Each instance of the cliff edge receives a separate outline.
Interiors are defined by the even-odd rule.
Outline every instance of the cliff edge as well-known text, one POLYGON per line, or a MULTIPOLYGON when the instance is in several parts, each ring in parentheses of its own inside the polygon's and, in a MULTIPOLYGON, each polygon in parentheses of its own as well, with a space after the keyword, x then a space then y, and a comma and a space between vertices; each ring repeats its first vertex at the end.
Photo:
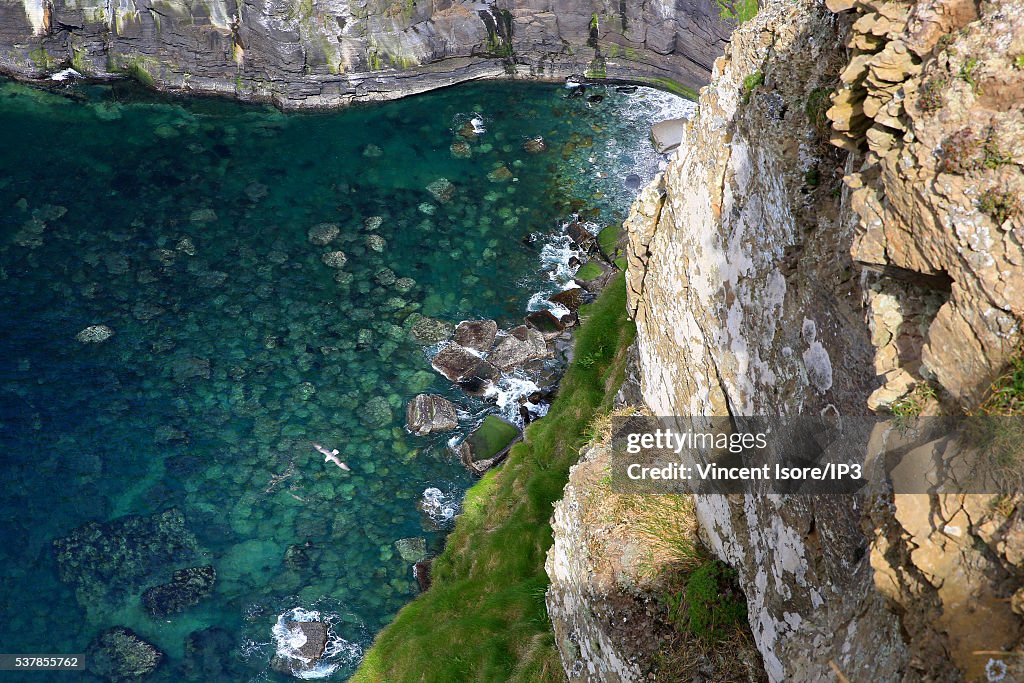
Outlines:
MULTIPOLYGON (((870 415, 873 411, 921 414, 976 412, 1019 349, 1024 308, 1024 213, 1021 208, 1024 155, 1024 7, 1018 2, 831 0, 763 3, 759 15, 736 30, 666 171, 641 193, 626 224, 629 235, 628 305, 638 327, 636 368, 643 404, 655 415, 870 415)), ((903 495, 884 489, 869 496, 696 496, 693 503, 701 537, 716 556, 736 569, 747 602, 749 625, 769 681, 903 681, 1024 680, 1024 590, 1024 500, 1018 495, 903 495)), ((582 570, 571 576, 552 572, 550 600, 582 605, 572 614, 553 614, 556 633, 590 623, 588 591, 603 592, 582 570)), ((595 531, 574 529, 574 508, 563 502, 555 514, 556 535, 549 566, 571 566, 574 540, 595 531)), ((562 651, 566 671, 608 668, 580 661, 580 650, 562 651)), ((630 670, 621 676, 587 677, 572 680, 643 680, 630 670)))
POLYGON ((732 27, 714 0, 647 1, 640 3, 612 3, 601 0, 498 0, 488 3, 459 0, 123 0, 9 0, 0 4, 0 73, 38 80, 70 68, 88 77, 127 74, 160 89, 192 93, 224 94, 247 100, 270 101, 283 108, 322 107, 362 100, 390 99, 479 78, 511 76, 550 79, 579 75, 647 81, 661 86, 696 88, 707 81, 712 60, 720 53, 732 27))

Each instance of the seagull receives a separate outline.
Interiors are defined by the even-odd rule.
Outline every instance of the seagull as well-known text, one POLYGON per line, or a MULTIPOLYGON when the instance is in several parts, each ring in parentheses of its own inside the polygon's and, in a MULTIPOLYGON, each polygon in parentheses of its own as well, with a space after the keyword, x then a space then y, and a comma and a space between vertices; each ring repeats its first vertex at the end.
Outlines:
POLYGON ((325 462, 329 461, 335 463, 340 468, 345 471, 351 471, 348 465, 338 458, 339 452, 337 449, 329 450, 317 443, 312 443, 313 448, 323 455, 325 456, 325 462))

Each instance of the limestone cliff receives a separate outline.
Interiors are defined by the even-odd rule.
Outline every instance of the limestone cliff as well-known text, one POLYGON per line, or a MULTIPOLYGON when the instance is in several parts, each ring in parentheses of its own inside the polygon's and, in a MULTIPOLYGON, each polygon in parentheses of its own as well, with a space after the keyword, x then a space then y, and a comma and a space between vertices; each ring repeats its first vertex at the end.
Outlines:
POLYGON ((328 106, 355 100, 388 99, 477 78, 513 75, 537 78, 563 78, 571 74, 659 81, 667 79, 692 88, 704 84, 730 29, 714 0, 645 0, 639 3, 604 0, 497 0, 488 3, 460 0, 116 0, 3 0, 0 4, 0 72, 36 79, 70 67, 88 76, 125 72, 160 88, 187 92, 227 94, 244 99, 272 101, 285 108, 328 106))
MULTIPOLYGON (((1024 156, 1024 7, 1018 2, 839 0, 830 3, 764 2, 759 15, 736 31, 667 170, 640 194, 629 219, 629 306, 638 326, 637 369, 644 404, 659 415, 863 415, 886 408, 922 386, 957 409, 971 410, 1021 339, 1024 269, 1021 197, 1024 156)), ((882 491, 873 496, 701 496, 694 502, 702 536, 717 556, 737 569, 748 602, 750 626, 770 681, 1024 680, 1022 604, 1024 600, 1024 506, 1020 496, 911 496, 882 491)), ((569 508, 558 508, 551 565, 556 568, 581 532, 569 508)), ((554 575, 551 596, 601 591, 590 580, 554 575)), ((592 628, 583 596, 574 614, 553 615, 558 630, 592 628)), ((562 654, 567 668, 589 669, 576 651, 562 654)), ((629 672, 619 677, 582 677, 577 680, 640 680, 629 672)))

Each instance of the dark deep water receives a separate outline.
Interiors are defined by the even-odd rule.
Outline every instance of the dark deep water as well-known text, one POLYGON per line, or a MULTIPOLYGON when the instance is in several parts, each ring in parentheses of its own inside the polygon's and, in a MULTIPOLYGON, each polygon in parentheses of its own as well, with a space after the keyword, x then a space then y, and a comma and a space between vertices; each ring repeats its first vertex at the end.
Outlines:
MULTIPOLYGON (((633 95, 602 88, 603 102, 589 103, 556 86, 499 83, 469 85, 385 104, 319 114, 290 114, 218 100, 170 100, 121 86, 78 87, 67 97, 0 81, 0 427, 3 487, 0 496, 0 652, 82 653, 100 630, 125 625, 168 655, 150 680, 285 680, 267 666, 276 646, 273 629, 281 614, 317 613, 332 624, 332 652, 322 673, 343 681, 377 632, 417 591, 409 563, 393 544, 400 538, 424 538, 431 553, 439 550, 451 521, 425 516, 416 506, 426 488, 439 488, 456 505, 470 478, 445 450, 446 435, 415 438, 403 430, 405 401, 421 391, 458 395, 430 366, 423 346, 408 335, 413 313, 451 321, 494 316, 503 327, 518 323, 535 293, 560 288, 548 275, 567 254, 558 231, 574 210, 583 210, 599 226, 623 219, 634 192, 624 180, 630 172, 649 180, 658 162, 646 139, 654 112, 679 104, 646 88, 633 95), (180 614, 155 619, 141 607, 142 590, 168 581, 176 568, 212 565, 218 577, 212 594, 180 614), (343 472, 310 449, 311 440, 341 450, 353 472, 343 472), (341 234, 328 247, 311 244, 307 232, 320 223, 336 224, 341 234), (79 331, 102 323, 115 333, 101 344, 76 341, 79 331), (454 148, 460 127, 477 115, 487 132, 454 148), (543 134, 549 150, 533 156, 522 149, 524 139, 543 134), (344 250, 348 260, 339 271, 321 260, 329 250, 344 250)), ((4 680, 99 680, 82 673, 5 674, 4 680)), ((463 399, 466 430, 490 407, 463 399)))

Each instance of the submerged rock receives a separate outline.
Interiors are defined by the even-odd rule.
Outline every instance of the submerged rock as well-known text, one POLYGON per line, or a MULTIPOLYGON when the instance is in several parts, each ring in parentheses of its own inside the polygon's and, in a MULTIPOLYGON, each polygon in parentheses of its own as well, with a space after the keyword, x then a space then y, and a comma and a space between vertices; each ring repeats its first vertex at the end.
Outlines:
POLYGON ((366 246, 372 251, 382 253, 386 247, 386 242, 383 237, 375 234, 367 235, 366 242, 366 246))
POLYGON ((196 604, 212 593, 216 578, 216 572, 213 566, 206 566, 186 568, 175 571, 170 582, 149 588, 142 594, 142 601, 148 613, 155 617, 163 617, 179 613, 196 604))
POLYGON ((488 179, 492 182, 504 182, 513 179, 513 174, 506 165, 501 165, 487 174, 488 179))
POLYGON ((463 159, 471 157, 472 153, 470 145, 466 142, 461 140, 455 142, 450 145, 450 152, 453 157, 463 159))
POLYGON ((335 240, 340 235, 340 229, 337 225, 329 223, 321 223, 311 228, 308 232, 308 241, 313 244, 319 246, 324 246, 335 240))
POLYGON ((113 683, 119 683, 141 679, 154 671, 162 660, 163 654, 152 645, 138 637, 134 632, 125 627, 118 626, 102 632, 90 645, 87 651, 86 666, 91 673, 113 683))
POLYGON ((407 404, 406 417, 406 429, 418 435, 425 435, 435 432, 449 431, 455 429, 458 425, 456 406, 442 396, 426 394, 419 394, 407 404))
POLYGON ((547 150, 547 144, 542 136, 538 136, 528 139, 523 145, 523 149, 530 154, 537 154, 547 150))
POLYGON ((367 401, 360 412, 360 421, 365 425, 372 428, 381 427, 391 422, 393 416, 388 400, 381 396, 375 396, 367 401))
POLYGON ((414 340, 421 344, 429 345, 450 339, 452 332, 452 325, 447 322, 425 316, 418 313, 413 313, 406 320, 406 324, 414 340))
POLYGON ((454 332, 454 341, 463 347, 481 352, 489 351, 493 343, 498 329, 497 324, 494 320, 466 320, 459 323, 454 332))
POLYGON ((107 326, 102 325, 94 325, 87 327, 79 332, 76 336, 76 340, 82 343, 100 343, 105 341, 114 335, 114 330, 107 326))
POLYGON ((322 262, 330 268, 340 269, 344 267, 347 262, 347 257, 345 253, 341 251, 333 251, 323 254, 321 257, 322 262))
POLYGON ((186 528, 184 515, 176 508, 149 517, 131 516, 123 517, 104 524, 90 522, 73 530, 70 534, 53 542, 60 581, 73 587, 80 603, 88 609, 102 610, 109 607, 108 602, 119 604, 174 563, 189 561, 197 552, 197 540, 186 528))
POLYGON ((446 178, 442 177, 430 183, 426 188, 435 199, 440 202, 445 203, 451 200, 455 192, 455 186, 446 178))
POLYGON ((238 679, 237 675, 232 676, 230 672, 234 663, 233 652, 235 645, 235 639, 227 630, 217 627, 212 627, 190 633, 186 639, 184 656, 182 667, 185 676, 190 679, 206 681, 238 679))
POLYGON ((174 381, 181 384, 185 384, 194 379, 209 379, 211 376, 211 365, 210 360, 206 358, 190 357, 175 358, 170 365, 171 373, 174 381))
POLYGON ((426 557, 426 539, 419 537, 413 538, 405 538, 395 541, 394 545, 405 562, 414 564, 417 563, 426 557))

